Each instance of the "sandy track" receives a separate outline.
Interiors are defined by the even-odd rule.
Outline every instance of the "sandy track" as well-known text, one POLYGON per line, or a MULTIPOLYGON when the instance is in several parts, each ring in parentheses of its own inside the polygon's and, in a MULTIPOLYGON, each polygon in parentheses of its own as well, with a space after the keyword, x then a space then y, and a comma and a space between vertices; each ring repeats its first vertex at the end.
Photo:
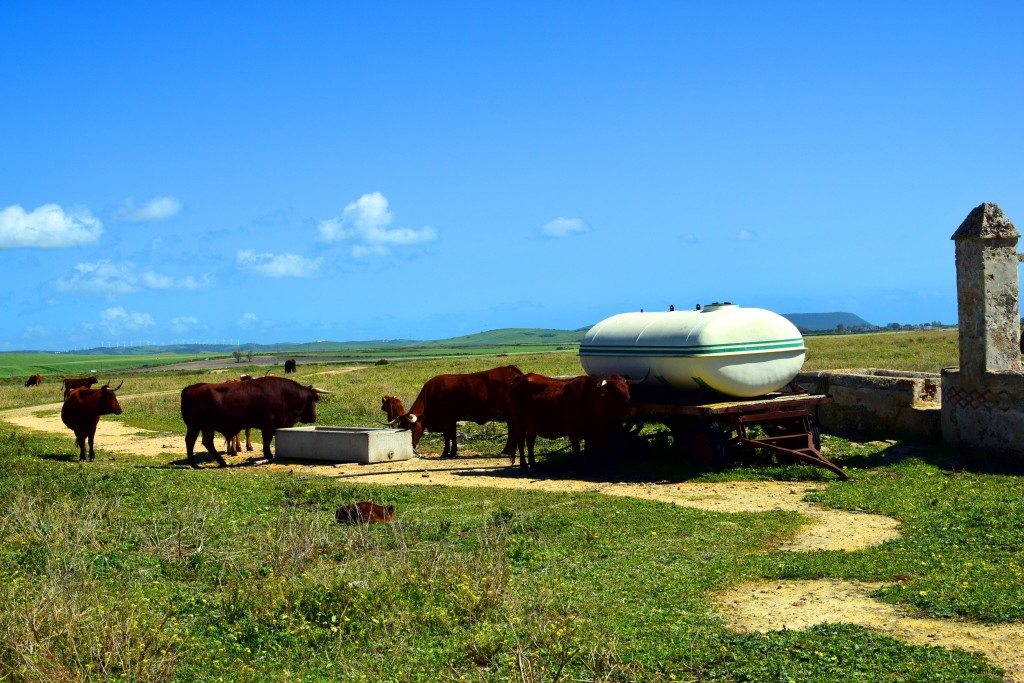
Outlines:
MULTIPOLYGON (((853 550, 872 546, 898 537, 898 525, 895 519, 877 515, 828 510, 802 499, 805 493, 825 487, 820 484, 765 482, 695 483, 604 483, 570 479, 540 479, 523 475, 507 459, 476 456, 447 459, 432 457, 370 465, 348 464, 308 464, 288 461, 267 463, 259 458, 261 446, 254 442, 256 453, 235 457, 226 472, 241 475, 252 465, 312 477, 348 478, 374 484, 425 484, 594 493, 641 498, 721 512, 795 511, 809 520, 792 539, 781 544, 782 551, 853 550)), ((868 596, 879 585, 852 581, 826 580, 758 583, 739 586, 715 598, 730 628, 741 632, 805 628, 813 624, 839 620, 883 632, 912 643, 962 648, 979 652, 1009 672, 1008 681, 1024 683, 1024 624, 988 626, 936 619, 919 619, 868 596)), ((185 465, 184 433, 172 436, 153 434, 102 418, 95 437, 100 461, 120 452, 149 456, 178 455, 177 464, 185 465)), ((0 412, 0 419, 26 429, 67 434, 70 454, 75 452, 72 435, 60 421, 60 402, 0 412)), ((119 397, 119 401, 178 392, 172 391, 119 397)), ((200 462, 210 462, 204 453, 200 462)))

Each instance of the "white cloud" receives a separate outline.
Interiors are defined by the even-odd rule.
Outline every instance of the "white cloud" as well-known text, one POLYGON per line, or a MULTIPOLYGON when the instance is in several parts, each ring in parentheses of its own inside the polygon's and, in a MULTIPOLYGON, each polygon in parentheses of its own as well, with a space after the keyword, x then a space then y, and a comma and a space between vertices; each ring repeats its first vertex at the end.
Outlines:
POLYGON ((171 319, 170 331, 179 334, 187 333, 193 330, 198 326, 199 322, 198 318, 190 316, 186 316, 184 317, 176 317, 171 319))
POLYGON ((356 256, 383 255, 389 253, 389 246, 403 246, 427 242, 437 239, 436 231, 429 225, 417 230, 403 227, 389 228, 394 218, 393 214, 389 209, 388 199, 378 192, 362 195, 357 201, 347 204, 341 216, 321 221, 318 227, 321 240, 327 242, 349 241, 354 243, 352 253, 356 256))
POLYGON ((96 242, 102 234, 102 223, 87 211, 65 212, 58 204, 46 204, 29 213, 17 204, 0 210, 0 249, 29 248, 65 248, 96 242))
POLYGON ((142 280, 144 285, 152 289, 194 291, 202 288, 208 285, 208 278, 204 277, 202 282, 197 281, 193 276, 188 276, 176 280, 169 276, 161 275, 150 271, 143 274, 142 280))
POLYGON ((137 209, 130 199, 126 201, 123 209, 116 215, 119 220, 133 222, 148 222, 165 220, 177 214, 182 208, 181 202, 173 197, 156 197, 137 209))
POLYGON ((541 233, 547 237, 562 238, 574 234, 586 232, 590 229, 588 225, 580 219, 567 217, 559 217, 544 224, 541 228, 541 233))
MULTIPOLYGON (((97 326, 101 328, 108 334, 114 336, 127 332, 134 332, 153 327, 155 323, 151 315, 147 313, 129 313, 122 307, 113 307, 100 312, 100 320, 97 326)), ((94 325, 87 325, 88 328, 94 325)))
POLYGON ((208 285, 208 277, 198 281, 192 275, 177 279, 150 271, 144 273, 140 279, 136 274, 136 268, 133 262, 115 263, 109 260, 101 260, 93 263, 80 263, 75 266, 73 272, 65 275, 55 282, 55 286, 58 291, 66 293, 72 292, 98 294, 111 298, 138 291, 144 287, 149 289, 195 291, 208 285))
POLYGON ((743 229, 745 230, 740 230, 737 236, 740 241, 748 241, 752 240, 756 238, 756 234, 750 231, 743 229))
POLYGON ((239 265, 269 277, 308 277, 314 275, 318 270, 322 262, 321 258, 309 259, 293 254, 288 253, 276 255, 267 253, 257 253, 252 250, 242 250, 237 253, 237 261, 239 265))
POLYGON ((101 260, 94 263, 79 263, 74 268, 74 272, 63 277, 56 281, 55 286, 59 292, 80 292, 103 295, 112 298, 118 295, 131 293, 139 290, 137 279, 134 275, 134 264, 129 262, 117 265, 109 260, 101 260))
POLYGON ((258 319, 256 315, 252 313, 244 313, 239 321, 239 325, 243 326, 248 326, 256 323, 258 319))

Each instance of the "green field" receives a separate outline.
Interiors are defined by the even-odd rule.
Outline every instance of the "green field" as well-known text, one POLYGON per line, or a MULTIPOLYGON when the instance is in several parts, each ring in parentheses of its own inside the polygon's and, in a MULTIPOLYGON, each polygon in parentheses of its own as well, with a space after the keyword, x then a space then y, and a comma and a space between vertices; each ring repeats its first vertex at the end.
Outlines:
MULTIPOLYGON (((1024 506, 1020 505, 1021 465, 935 443, 884 441, 858 444, 824 434, 823 447, 855 480, 844 484, 824 470, 798 465, 745 466, 714 474, 695 470, 656 433, 635 450, 610 461, 575 463, 559 441, 544 442, 536 471, 529 478, 587 477, 596 481, 670 482, 768 480, 829 482, 813 499, 836 509, 884 514, 899 520, 902 538, 860 551, 784 552, 780 546, 806 520, 791 512, 715 513, 662 503, 597 495, 419 485, 377 486, 242 467, 182 469, 180 452, 156 459, 117 455, 79 465, 71 436, 24 433, 0 423, 0 667, 0 680, 29 681, 997 681, 1000 675, 976 653, 910 645, 856 626, 829 624, 802 631, 738 634, 727 631, 710 601, 712 592, 747 581, 828 578, 896 582, 877 596, 922 615, 988 623, 1024 623, 1024 506), (396 523, 363 528, 334 525, 334 507, 365 498, 398 507, 396 523)), ((363 426, 381 418, 380 395, 391 392, 410 402, 424 380, 440 372, 467 372, 513 361, 524 370, 558 375, 580 372, 574 351, 522 355, 410 360, 337 373, 338 365, 303 363, 296 378, 334 392, 321 404, 320 423, 363 426)), ((809 338, 809 368, 868 367, 933 371, 956 364, 956 333, 930 332, 809 338)), ((224 374, 159 371, 126 375, 120 395, 165 391, 170 394, 123 402, 125 423, 182 437, 177 390, 224 374)), ((498 453, 504 441, 504 425, 460 426, 460 446, 468 453, 498 453)), ((0 386, 0 409, 54 402, 58 396, 11 382, 0 386)), ((428 434, 420 450, 440 452, 440 437, 428 434)))

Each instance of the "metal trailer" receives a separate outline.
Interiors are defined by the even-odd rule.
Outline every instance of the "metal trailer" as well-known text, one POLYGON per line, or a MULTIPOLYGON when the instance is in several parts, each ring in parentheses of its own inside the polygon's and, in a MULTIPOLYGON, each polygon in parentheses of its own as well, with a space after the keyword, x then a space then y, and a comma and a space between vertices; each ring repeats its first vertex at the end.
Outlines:
POLYGON ((685 445, 694 463, 703 467, 724 468, 743 450, 762 449, 828 469, 845 482, 849 476, 821 453, 818 426, 811 409, 833 401, 830 394, 810 394, 791 381, 787 391, 777 391, 755 398, 739 399, 707 392, 683 393, 634 392, 629 413, 636 422, 650 421, 664 423, 671 431, 675 443, 685 445), (755 435, 753 426, 758 426, 765 436, 755 435))

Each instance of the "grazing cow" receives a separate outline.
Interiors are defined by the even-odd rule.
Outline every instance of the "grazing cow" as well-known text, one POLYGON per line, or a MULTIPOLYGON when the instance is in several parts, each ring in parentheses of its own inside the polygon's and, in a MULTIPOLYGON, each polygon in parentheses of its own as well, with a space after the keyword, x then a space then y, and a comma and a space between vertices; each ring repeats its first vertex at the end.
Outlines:
POLYGON ((303 386, 292 380, 280 377, 266 376, 243 382, 227 383, 200 383, 185 387, 181 393, 181 413, 187 429, 185 440, 189 466, 198 468, 194 453, 195 440, 202 432, 202 444, 223 468, 227 464, 216 449, 213 438, 215 431, 225 436, 234 435, 248 427, 261 429, 264 456, 269 460, 274 458, 270 446, 277 429, 293 427, 298 422, 311 423, 317 420, 316 406, 321 394, 329 393, 311 386, 303 386))
POLYGON ((287 374, 296 372, 296 361, 293 359, 287 359, 284 364, 284 372, 287 374))
POLYGON ((395 427, 398 418, 406 412, 400 399, 394 396, 387 395, 382 398, 381 409, 387 416, 387 425, 391 427, 395 427))
POLYGON ((340 524, 362 524, 391 522, 394 518, 394 505, 384 506, 367 501, 342 506, 336 510, 336 522, 340 524))
POLYGON ((94 384, 98 383, 98 379, 94 376, 83 378, 65 378, 62 383, 63 386, 64 398, 66 400, 71 391, 80 387, 91 388, 94 384))
POLYGON ((441 457, 457 457, 456 426, 458 421, 471 421, 482 424, 500 417, 509 423, 509 436, 503 451, 507 455, 514 454, 515 445, 513 439, 512 420, 509 387, 512 380, 524 373, 514 364, 476 373, 439 375, 427 380, 409 411, 396 419, 400 427, 412 430, 412 443, 414 451, 424 431, 442 432, 444 436, 444 448, 441 457))
POLYGON ((94 450, 94 438, 100 416, 110 414, 121 414, 122 410, 114 393, 123 385, 123 380, 116 388, 110 389, 108 384, 98 389, 82 387, 73 390, 64 401, 61 412, 62 422, 75 433, 77 444, 80 450, 80 461, 86 461, 86 440, 88 440, 88 460, 93 461, 95 457, 94 450))
POLYGON ((630 396, 629 387, 624 378, 616 374, 606 379, 584 376, 561 380, 530 374, 513 381, 511 391, 513 406, 513 423, 515 427, 521 467, 527 466, 524 454, 524 443, 528 450, 529 466, 535 465, 534 448, 536 437, 552 438, 569 437, 573 455, 579 455, 581 439, 587 440, 587 448, 594 448, 595 442, 607 436, 610 421, 628 414, 630 396))
POLYGON ((29 377, 24 386, 26 387, 35 386, 39 386, 42 384, 43 378, 41 374, 34 374, 29 377))

